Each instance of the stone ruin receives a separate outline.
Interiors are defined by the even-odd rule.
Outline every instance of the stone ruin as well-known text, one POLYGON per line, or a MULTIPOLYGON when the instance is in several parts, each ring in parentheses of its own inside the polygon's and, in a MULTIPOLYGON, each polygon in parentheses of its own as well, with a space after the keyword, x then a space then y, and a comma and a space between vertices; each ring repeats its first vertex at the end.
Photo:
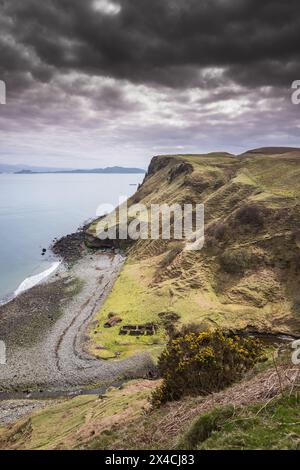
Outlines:
POLYGON ((127 325, 121 326, 119 334, 122 335, 126 335, 128 334, 132 336, 152 336, 156 333, 157 327, 156 325, 151 323, 146 323, 148 324, 143 324, 127 325))

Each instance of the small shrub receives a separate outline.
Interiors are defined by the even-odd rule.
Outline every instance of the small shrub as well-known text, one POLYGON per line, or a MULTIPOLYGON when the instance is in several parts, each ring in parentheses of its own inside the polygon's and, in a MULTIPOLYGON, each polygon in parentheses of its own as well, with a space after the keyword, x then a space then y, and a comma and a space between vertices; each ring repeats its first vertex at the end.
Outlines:
POLYGON ((190 333, 171 340, 161 355, 158 362, 158 370, 163 379, 162 385, 154 391, 151 398, 152 406, 157 407, 166 402, 180 399, 183 395, 206 395, 223 389, 242 377, 245 372, 254 366, 262 357, 262 345, 258 340, 239 337, 226 337, 221 331, 209 332, 190 333))
POLYGON ((222 223, 219 223, 215 226, 214 235, 217 241, 223 241, 225 238, 228 231, 228 226, 224 223, 220 222, 222 223))
POLYGON ((249 204, 240 208, 237 212, 235 217, 237 225, 238 224, 252 226, 258 229, 262 228, 264 226, 265 218, 265 212, 263 208, 255 204, 249 204))
POLYGON ((225 222, 219 221, 209 226, 206 230, 206 244, 208 247, 212 247, 217 244, 221 242, 225 242, 227 240, 228 236, 228 226, 225 222))
POLYGON ((170 311, 165 311, 167 312, 162 312, 157 315, 162 319, 163 323, 168 322, 178 322, 179 318, 180 320, 180 315, 174 312, 170 311))
POLYGON ((266 254, 262 250, 256 249, 257 250, 242 248, 238 249, 226 250, 220 257, 220 264, 222 269, 226 272, 232 274, 243 274, 247 270, 258 266, 262 264, 266 264, 268 261, 266 254))
POLYGON ((220 257, 220 264, 223 270, 228 273, 233 274, 239 274, 244 272, 248 268, 249 268, 252 263, 251 253, 246 249, 242 249, 238 250, 226 250, 220 257))
POLYGON ((200 334, 198 333, 208 332, 209 330, 209 328, 207 324, 203 323, 199 324, 195 323, 189 323, 187 324, 182 326, 182 327, 181 331, 177 333, 177 337, 178 337, 193 333, 200 334))
POLYGON ((174 312, 162 312, 158 314, 161 319, 162 324, 165 329, 166 332, 169 337, 170 338, 174 337, 177 331, 177 326, 178 322, 180 319, 180 315, 174 312))

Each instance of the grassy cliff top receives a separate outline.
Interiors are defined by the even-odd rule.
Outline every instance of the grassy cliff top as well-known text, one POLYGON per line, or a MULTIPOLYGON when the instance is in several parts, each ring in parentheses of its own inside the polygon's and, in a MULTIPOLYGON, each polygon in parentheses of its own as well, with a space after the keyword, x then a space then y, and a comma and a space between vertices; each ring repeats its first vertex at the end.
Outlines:
POLYGON ((252 150, 237 156, 225 152, 194 155, 162 155, 153 158, 144 181, 128 204, 142 203, 148 206, 153 203, 203 203, 205 207, 205 243, 202 251, 184 251, 185 242, 158 240, 138 240, 127 249, 127 260, 123 270, 103 308, 98 315, 98 325, 92 335, 94 351, 101 357, 111 358, 129 355, 141 350, 147 350, 156 356, 166 342, 165 329, 161 317, 162 312, 176 313, 179 317, 178 326, 188 323, 204 323, 212 327, 231 329, 251 328, 261 332, 300 334, 300 149, 288 148, 269 148, 252 150), (124 324, 154 322, 160 326, 155 337, 135 338, 119 337, 119 326, 103 331, 103 323, 111 310, 120 316, 124 324))

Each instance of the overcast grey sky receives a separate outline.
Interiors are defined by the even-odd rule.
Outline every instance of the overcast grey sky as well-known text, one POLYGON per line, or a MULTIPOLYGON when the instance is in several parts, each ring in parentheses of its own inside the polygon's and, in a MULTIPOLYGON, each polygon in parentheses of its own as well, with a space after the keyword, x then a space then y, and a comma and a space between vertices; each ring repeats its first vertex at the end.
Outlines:
POLYGON ((0 105, 0 162, 52 166, 93 167, 117 165, 146 167, 152 155, 168 153, 192 153, 223 150, 238 154, 249 148, 270 145, 300 146, 300 107, 291 104, 291 83, 300 78, 300 27, 299 0, 46 0, 0 0, 0 79, 7 84, 7 105, 0 105))

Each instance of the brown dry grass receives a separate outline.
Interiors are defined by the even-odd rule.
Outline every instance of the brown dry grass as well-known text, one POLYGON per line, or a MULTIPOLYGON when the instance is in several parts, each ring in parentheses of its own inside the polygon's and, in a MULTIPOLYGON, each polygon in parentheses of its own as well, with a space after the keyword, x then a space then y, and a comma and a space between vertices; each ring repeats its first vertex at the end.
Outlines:
MULTIPOLYGON (((134 422, 132 425, 137 428, 136 437, 134 444, 126 439, 127 443, 120 439, 113 444, 113 448, 120 449, 127 445, 127 448, 132 448, 151 449, 171 449, 176 447, 179 438, 189 427, 194 420, 200 415, 210 411, 217 407, 231 405, 237 407, 260 403, 262 404, 262 409, 271 401, 284 392, 291 394, 300 388, 300 366, 292 366, 286 363, 275 366, 256 375, 253 371, 242 381, 223 391, 213 394, 208 397, 202 397, 186 399, 166 405, 160 410, 151 412, 144 421, 138 423, 134 422)), ((123 436, 127 434, 125 430, 120 433, 123 436)))

